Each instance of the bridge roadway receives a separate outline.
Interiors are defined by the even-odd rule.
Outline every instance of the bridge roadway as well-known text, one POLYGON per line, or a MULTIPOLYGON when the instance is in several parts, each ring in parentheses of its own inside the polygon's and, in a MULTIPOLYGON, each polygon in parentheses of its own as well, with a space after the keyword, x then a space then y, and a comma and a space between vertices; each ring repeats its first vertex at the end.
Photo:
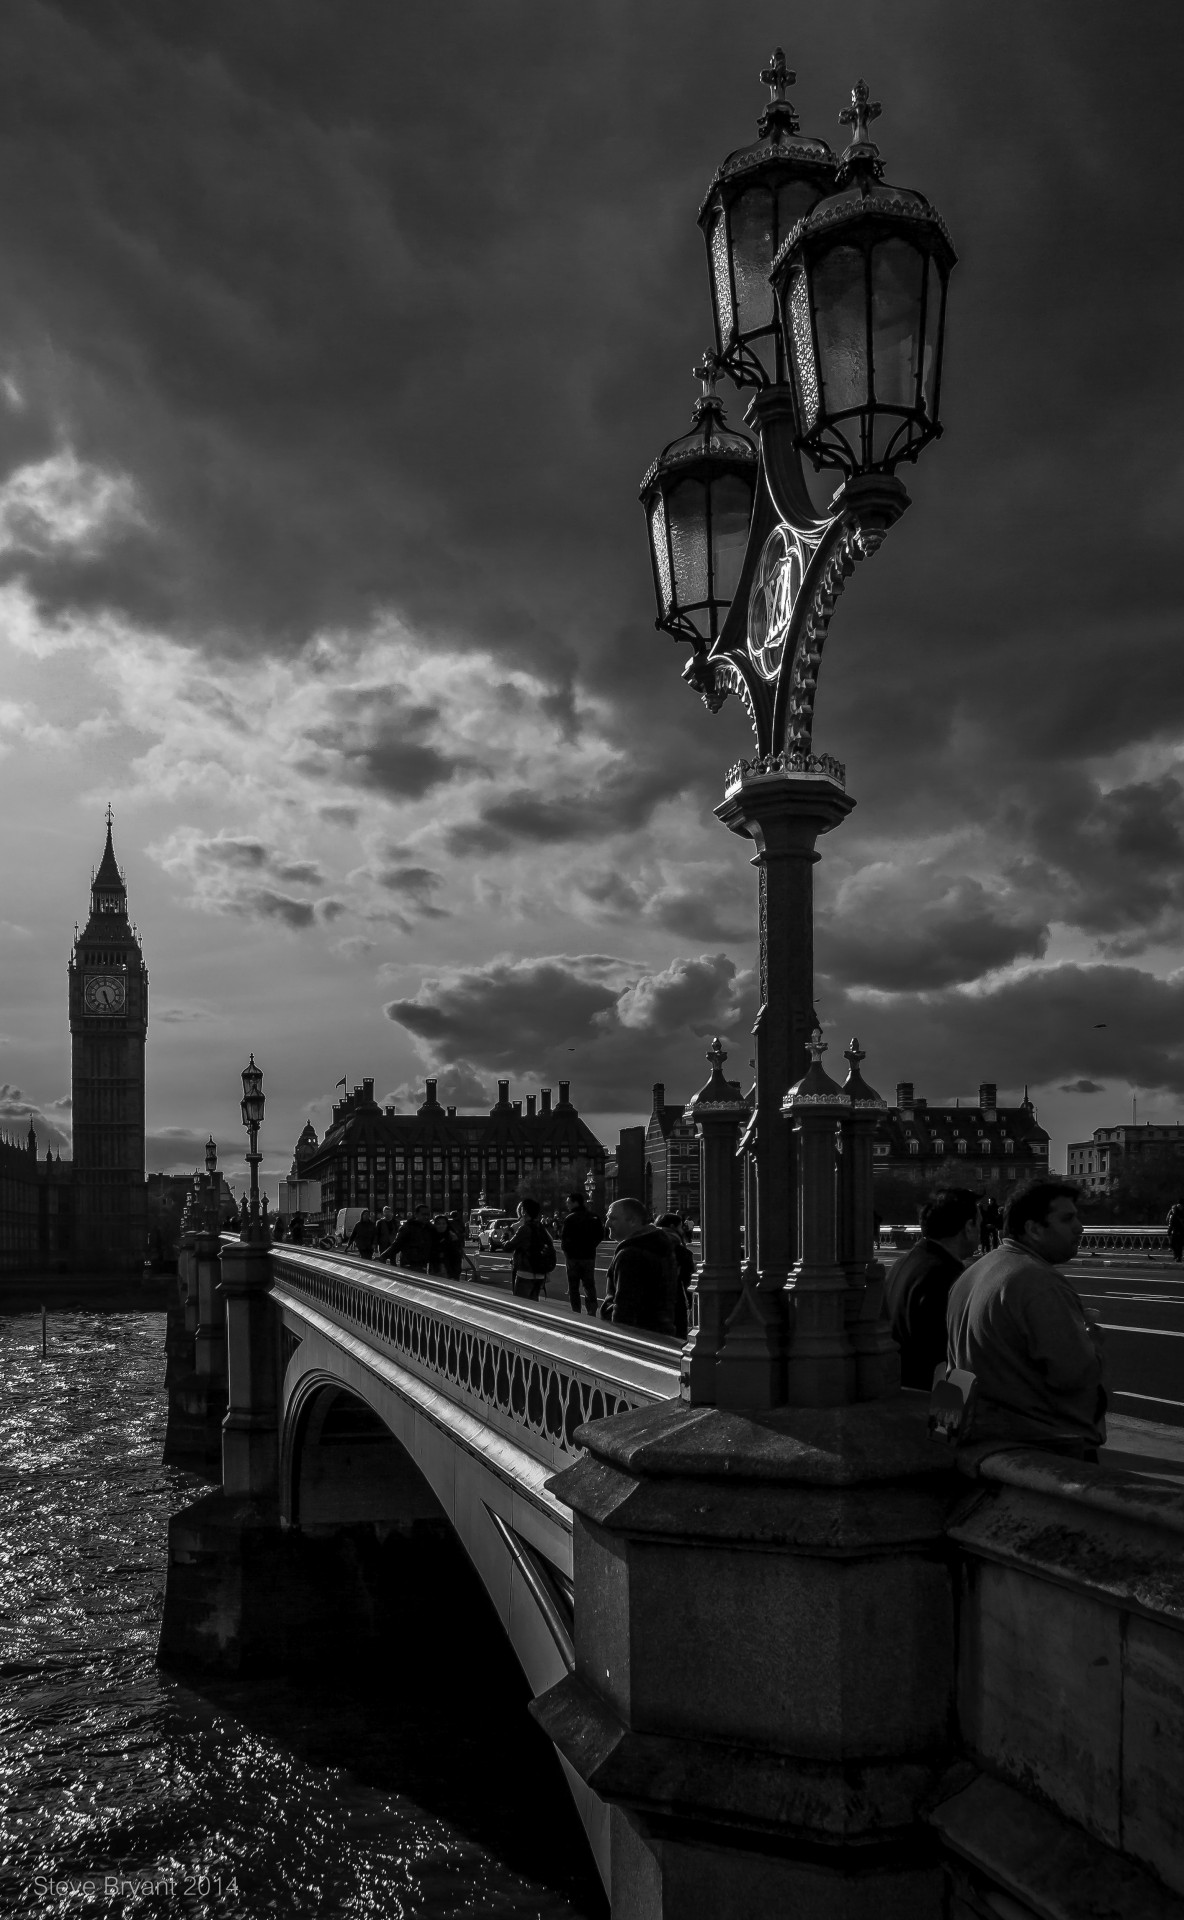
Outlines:
MULTIPOLYGON (((279 1245, 271 1255, 271 1299, 280 1316, 280 1505, 284 1521, 307 1534, 353 1524, 412 1534, 417 1523, 450 1522, 492 1601, 534 1695, 544 1693, 574 1667, 572 1512, 545 1489, 551 1475, 578 1457, 573 1435, 580 1424, 678 1394, 677 1345, 571 1314, 562 1280, 538 1307, 489 1284, 457 1283, 344 1255, 279 1245)), ((607 1880, 607 1810, 569 1769, 569 1783, 599 1865, 607 1880)))

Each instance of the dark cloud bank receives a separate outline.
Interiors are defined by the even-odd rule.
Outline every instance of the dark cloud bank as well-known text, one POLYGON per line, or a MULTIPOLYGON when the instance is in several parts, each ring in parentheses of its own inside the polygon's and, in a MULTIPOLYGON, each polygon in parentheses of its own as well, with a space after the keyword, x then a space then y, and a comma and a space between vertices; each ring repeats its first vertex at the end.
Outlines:
MULTIPOLYGON (((454 857, 569 846, 578 862, 604 832, 641 833, 664 799, 706 811, 746 730, 735 709, 713 723, 678 684, 679 650, 654 635, 636 479, 689 411, 688 369, 707 338, 705 275, 693 211, 714 164, 750 134, 762 98, 754 73, 786 26, 781 8, 757 4, 737 23, 703 0, 633 9, 451 6, 444 14, 357 0, 348 18, 321 0, 185 6, 146 0, 10 0, 0 27, 0 339, 21 403, 7 415, 8 470, 63 446, 134 482, 143 517, 100 553, 9 556, 48 612, 110 608, 220 656, 299 648, 312 632, 395 610, 429 643, 488 648, 543 675, 557 719, 578 730, 576 686, 596 693, 631 763, 598 791, 546 795, 495 763, 489 794, 450 835, 454 857)), ((1130 965, 1062 966, 971 996, 966 983, 1044 954, 1054 922, 1088 935, 1115 962, 1179 940, 1184 912, 1184 793, 1174 773, 1139 759, 1172 748, 1184 725, 1178 534, 1183 504, 1179 249, 1163 243, 1176 139, 1161 91, 1179 51, 1176 13, 1142 0, 1123 9, 1120 63, 1099 6, 957 8, 913 0, 895 7, 798 8, 791 50, 803 125, 837 140, 835 114, 858 71, 873 81, 889 175, 931 190, 959 244, 941 442, 910 478, 916 504, 838 612, 819 697, 818 742, 845 757, 861 808, 826 853, 851 885, 822 916, 818 955, 836 1011, 881 1035, 885 1058, 942 1074, 1083 1083, 1100 1074, 1176 1088, 1179 986, 1130 965), (1102 1002, 1123 1008, 1100 1045, 1088 1016, 1102 1002)), ((640 1042, 666 1047, 661 1021, 625 1026, 610 991, 576 967, 533 981, 487 968, 397 1005, 407 1029, 445 1058, 493 1066, 585 1044, 628 1078, 640 1042), (479 1020, 507 1023, 480 1051, 479 1020)), ((330 699, 308 760, 369 794, 418 797, 455 777, 434 714, 373 698, 363 726, 330 699)), ((316 877, 243 842, 222 850, 251 909, 302 930, 336 913, 292 891, 316 877)), ((673 886, 650 920, 710 944, 727 926, 707 894, 673 886)), ((439 911, 433 869, 405 860, 400 885, 418 920, 439 911)), ((606 921, 628 913, 628 857, 615 881, 599 878, 606 921)), ((705 820, 705 856, 729 874, 735 860, 705 820)))

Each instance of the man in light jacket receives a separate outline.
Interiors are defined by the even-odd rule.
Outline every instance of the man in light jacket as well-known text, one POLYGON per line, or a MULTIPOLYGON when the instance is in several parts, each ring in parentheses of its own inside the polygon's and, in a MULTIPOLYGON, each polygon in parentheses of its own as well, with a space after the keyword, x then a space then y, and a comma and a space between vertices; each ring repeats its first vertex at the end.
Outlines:
POLYGON ((969 1267, 951 1288, 947 1319, 949 1362, 976 1375, 978 1394, 969 1438, 1035 1447, 1087 1460, 1097 1460, 1097 1448, 1105 1442, 1103 1356, 1097 1315, 1085 1309, 1073 1285, 1059 1269, 1075 1256, 1083 1229, 1077 1210, 1078 1188, 1062 1181, 1037 1179, 1011 1196, 1004 1215, 1002 1244, 969 1267))

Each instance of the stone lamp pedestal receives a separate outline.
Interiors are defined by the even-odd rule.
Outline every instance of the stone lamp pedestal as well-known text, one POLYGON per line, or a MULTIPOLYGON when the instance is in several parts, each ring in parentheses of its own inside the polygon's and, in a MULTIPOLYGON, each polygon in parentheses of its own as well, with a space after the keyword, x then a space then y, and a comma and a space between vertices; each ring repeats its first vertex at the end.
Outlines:
POLYGON ((576 1434, 588 1455, 549 1483, 575 1514, 576 1670, 534 1703, 533 1711, 568 1763, 612 1809, 612 1920, 742 1920, 785 1915, 810 1920, 937 1920, 945 1913, 942 1871, 924 1813, 953 1757, 954 1592, 941 1526, 950 1502, 951 1468, 927 1437, 924 1401, 898 1395, 857 1405, 782 1409, 754 1415, 668 1404, 585 1426, 576 1434))
POLYGON ((278 1487, 278 1364, 274 1318, 268 1303, 270 1283, 270 1245, 264 1231, 254 1228, 252 1238, 229 1245, 221 1255, 221 1291, 227 1307, 228 1408, 223 1425, 223 1490, 226 1495, 275 1501, 278 1487))

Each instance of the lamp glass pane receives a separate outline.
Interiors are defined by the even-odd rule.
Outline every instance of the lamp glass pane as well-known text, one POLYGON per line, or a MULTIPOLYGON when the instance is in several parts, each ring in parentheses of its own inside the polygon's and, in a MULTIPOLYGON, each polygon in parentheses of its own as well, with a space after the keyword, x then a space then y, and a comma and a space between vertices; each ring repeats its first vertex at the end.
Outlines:
POLYGON ((773 295, 769 277, 774 252, 775 203, 771 188, 754 185, 739 196, 732 206, 730 215, 733 265, 737 297, 740 331, 745 334, 769 327, 773 320, 773 295))
POLYGON ((931 255, 927 270, 928 278, 922 389, 923 403, 928 420, 935 420, 937 403, 936 385, 944 301, 944 289, 936 263, 931 255))
POLYGON ((819 414, 819 388, 813 341, 807 276, 800 264, 794 271, 789 298, 788 319, 800 424, 802 432, 810 432, 819 414))
POLYGON ((753 488, 737 475, 721 475, 712 485, 711 543, 712 547, 713 599, 729 604, 735 593, 746 548, 751 518, 753 488))
POLYGON ((839 245, 830 250, 814 263, 812 274, 813 303, 817 321, 823 409, 830 416, 866 405, 868 397, 867 336, 864 253, 855 247, 839 245))
POLYGON ((777 211, 777 229, 775 237, 774 254, 786 239, 794 226, 819 200, 818 188, 810 182, 801 180, 790 180, 778 187, 776 195, 777 211))
POLYGON ((675 594, 679 611, 707 599, 708 586, 706 506, 707 494, 705 483, 698 480, 687 480, 672 489, 667 500, 675 594))
POLYGON ((662 616, 669 616, 672 606, 672 589, 670 565, 667 543, 667 529, 664 502, 659 494, 654 500, 650 510, 650 536, 659 588, 662 616))
POLYGON ((922 295, 925 257, 904 239, 893 238, 878 243, 873 249, 871 262, 873 343, 875 395, 878 404, 911 408, 916 406, 918 369, 922 343, 920 335, 922 295))
POLYGON ((719 327, 721 349, 726 346, 733 330, 735 315, 731 287, 726 217, 722 209, 716 214, 711 231, 711 264, 715 306, 719 327))

